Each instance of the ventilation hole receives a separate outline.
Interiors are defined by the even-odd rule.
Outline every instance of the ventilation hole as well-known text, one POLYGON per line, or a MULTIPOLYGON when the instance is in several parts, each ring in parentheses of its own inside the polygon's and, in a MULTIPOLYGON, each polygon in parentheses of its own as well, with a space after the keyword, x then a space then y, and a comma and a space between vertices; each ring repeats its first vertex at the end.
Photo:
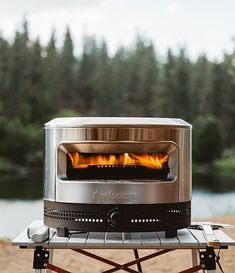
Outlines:
POLYGON ((130 222, 133 223, 150 223, 157 222, 161 222, 161 219, 149 218, 151 219, 146 219, 142 218, 144 219, 131 219, 130 222))

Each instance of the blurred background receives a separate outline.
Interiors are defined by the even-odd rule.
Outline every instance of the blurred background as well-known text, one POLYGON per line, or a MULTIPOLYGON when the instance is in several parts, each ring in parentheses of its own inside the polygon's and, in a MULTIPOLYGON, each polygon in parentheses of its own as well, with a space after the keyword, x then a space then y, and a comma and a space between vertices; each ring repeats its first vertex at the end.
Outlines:
POLYGON ((0 237, 13 237, 33 219, 42 218, 43 174, 43 124, 54 117, 69 116, 137 116, 182 118, 193 124, 193 217, 210 217, 216 215, 235 214, 235 39, 234 18, 235 2, 227 0, 190 1, 182 0, 136 1, 94 0, 82 1, 78 0, 40 1, 19 0, 9 1, 0 0, 0 134, 1 138, 0 151, 0 214, 4 215, 5 221, 0 223, 0 237))

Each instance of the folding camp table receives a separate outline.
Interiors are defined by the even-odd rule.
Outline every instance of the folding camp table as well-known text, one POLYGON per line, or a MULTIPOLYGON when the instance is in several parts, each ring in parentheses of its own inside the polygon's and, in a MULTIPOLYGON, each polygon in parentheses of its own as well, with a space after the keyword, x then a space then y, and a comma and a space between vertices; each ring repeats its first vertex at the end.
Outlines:
POLYGON ((177 237, 171 238, 165 238, 165 232, 117 233, 94 232, 82 233, 73 233, 66 237, 58 237, 55 229, 44 227, 42 221, 34 221, 13 240, 12 245, 18 246, 22 249, 34 249, 33 268, 33 273, 40 273, 45 269, 47 273, 51 272, 66 273, 70 273, 67 270, 60 268, 53 264, 53 250, 58 249, 70 249, 78 253, 99 261, 104 263, 110 265, 110 269, 103 271, 103 273, 111 273, 120 270, 132 273, 137 273, 142 272, 141 263, 148 260, 172 251, 176 251, 179 249, 187 249, 191 251, 192 255, 192 266, 180 272, 181 273, 199 272, 200 271, 213 273, 220 266, 219 259, 219 254, 220 249, 226 249, 230 246, 235 246, 235 241, 223 232, 220 228, 227 226, 225 225, 202 222, 193 223, 191 227, 178 230, 177 237), (124 249, 133 249, 135 254, 135 259, 123 264, 118 263, 90 252, 89 249, 119 249, 120 251, 124 249), (140 257, 138 256, 138 249, 152 249, 154 253, 140 257), (130 268, 133 264, 137 266, 137 270, 130 268))

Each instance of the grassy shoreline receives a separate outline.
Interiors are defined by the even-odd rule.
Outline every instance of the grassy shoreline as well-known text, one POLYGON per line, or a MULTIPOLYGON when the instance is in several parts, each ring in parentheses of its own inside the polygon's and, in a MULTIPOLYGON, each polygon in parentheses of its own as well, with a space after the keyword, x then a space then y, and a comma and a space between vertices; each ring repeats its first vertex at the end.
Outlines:
POLYGON ((235 178, 235 149, 229 151, 225 151, 222 157, 212 162, 201 164, 199 164, 195 162, 193 162, 193 171, 196 173, 202 173, 200 174, 211 172, 215 173, 218 175, 224 175, 228 176, 233 177, 235 178))

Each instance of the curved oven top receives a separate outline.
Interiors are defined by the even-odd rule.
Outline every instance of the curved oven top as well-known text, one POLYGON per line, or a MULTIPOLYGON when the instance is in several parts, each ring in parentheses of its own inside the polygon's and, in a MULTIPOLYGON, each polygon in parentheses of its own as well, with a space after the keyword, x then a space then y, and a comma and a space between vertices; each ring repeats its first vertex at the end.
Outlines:
POLYGON ((154 118, 132 117, 68 117, 64 118, 56 118, 44 124, 44 129, 55 128, 89 128, 87 127, 95 128, 106 127, 104 128, 111 127, 150 127, 165 127, 182 128, 186 128, 191 129, 192 126, 188 123, 181 119, 171 118, 154 118))

